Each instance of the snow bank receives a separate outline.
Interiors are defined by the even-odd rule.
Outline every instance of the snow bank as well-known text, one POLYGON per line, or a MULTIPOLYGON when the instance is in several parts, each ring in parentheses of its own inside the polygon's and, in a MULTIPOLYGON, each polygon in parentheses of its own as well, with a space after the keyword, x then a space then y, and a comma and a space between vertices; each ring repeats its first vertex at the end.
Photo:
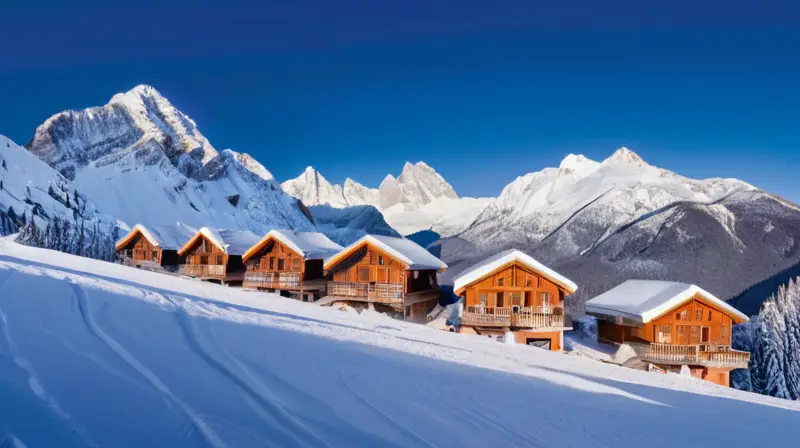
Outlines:
POLYGON ((14 443, 29 446, 171 446, 344 446, 483 446, 636 447, 655 444, 666 447, 784 445, 796 436, 800 404, 725 388, 701 381, 684 381, 677 376, 643 372, 518 345, 505 345, 479 337, 444 332, 368 314, 345 313, 268 294, 208 284, 22 246, 0 239, 0 435, 13 435, 14 443))

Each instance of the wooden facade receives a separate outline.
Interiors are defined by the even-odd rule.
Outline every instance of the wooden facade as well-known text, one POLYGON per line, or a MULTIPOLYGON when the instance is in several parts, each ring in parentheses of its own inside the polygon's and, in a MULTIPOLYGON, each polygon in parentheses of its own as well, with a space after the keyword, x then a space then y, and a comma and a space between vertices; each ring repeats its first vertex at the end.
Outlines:
POLYGON ((243 258, 246 270, 242 287, 279 292, 285 295, 294 296, 304 301, 313 302, 324 295, 326 284, 322 259, 306 259, 287 245, 273 237, 269 237, 247 252, 243 258))
POLYGON ((693 375, 721 385, 729 386, 729 370, 748 367, 749 353, 731 349, 732 326, 742 321, 699 293, 646 323, 637 323, 598 314, 598 340, 620 344, 629 344, 643 361, 650 363, 662 370, 679 371, 682 365, 689 366, 693 375))
POLYGON ((500 336, 508 337, 511 332, 517 343, 539 346, 555 351, 561 351, 563 344, 563 329, 571 327, 571 320, 564 310, 564 298, 573 292, 518 260, 511 260, 454 292, 463 298, 463 308, 459 331, 484 335, 496 338, 500 336))
POLYGON ((245 269, 241 255, 229 255, 220 247, 214 243, 202 233, 197 233, 178 253, 185 257, 185 264, 180 266, 180 273, 187 276, 223 284, 241 285, 244 279, 245 269))
POLYGON ((163 249, 158 245, 148 240, 142 232, 137 229, 135 229, 117 244, 115 248, 118 255, 121 257, 123 264, 134 267, 141 268, 153 268, 160 267, 167 270, 173 270, 183 263, 183 258, 178 255, 177 250, 171 249, 163 249))
POLYGON ((349 302, 354 304, 363 303, 381 306, 393 310, 407 320, 423 321, 427 315, 437 304, 440 294, 436 269, 413 270, 407 265, 381 248, 368 242, 364 243, 338 256, 327 267, 327 273, 331 278, 327 285, 327 295, 331 301, 349 302))

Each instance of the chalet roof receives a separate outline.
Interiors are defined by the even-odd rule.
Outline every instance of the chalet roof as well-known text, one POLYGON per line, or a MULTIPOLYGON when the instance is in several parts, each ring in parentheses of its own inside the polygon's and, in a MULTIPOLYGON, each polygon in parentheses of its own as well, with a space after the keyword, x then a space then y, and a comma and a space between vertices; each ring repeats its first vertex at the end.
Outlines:
POLYGON ((443 270, 447 268, 446 264, 425 249, 409 239, 377 235, 366 235, 348 246, 334 257, 327 261, 325 265, 326 270, 330 268, 343 257, 362 245, 366 243, 374 246, 384 251, 391 256, 406 264, 409 270, 443 270))
POLYGON ((287 246, 297 253, 306 260, 322 259, 326 261, 334 256, 341 251, 343 247, 335 243, 322 233, 316 232, 296 232, 292 230, 282 229, 276 229, 270 231, 257 243, 248 249, 243 256, 243 259, 247 260, 261 248, 270 238, 274 238, 287 246))
POLYGON ((525 253, 515 249, 510 249, 484 259, 461 272, 460 274, 453 278, 453 283, 454 291, 457 291, 486 276, 505 265, 515 261, 535 271, 564 288, 570 293, 574 293, 578 288, 574 282, 544 265, 525 253))
POLYGON ((193 237, 197 230, 193 228, 179 223, 173 225, 157 226, 145 226, 141 224, 137 224, 122 238, 116 244, 116 250, 119 250, 128 244, 136 234, 140 234, 152 244, 159 247, 164 250, 178 250, 188 241, 193 237))
POLYGON ((214 229, 207 227, 201 227, 195 234, 180 250, 179 253, 184 253, 193 245, 200 236, 206 237, 211 243, 215 245, 228 255, 242 255, 251 247, 259 241, 259 237, 253 233, 249 231, 225 229, 214 229))
POLYGON ((733 317, 735 321, 743 322, 747 321, 748 317, 724 301, 719 299, 712 294, 695 285, 676 282, 649 280, 627 280, 626 282, 586 302, 585 306, 588 313, 626 318, 637 322, 646 323, 662 315, 675 307, 697 295, 701 296, 733 317))

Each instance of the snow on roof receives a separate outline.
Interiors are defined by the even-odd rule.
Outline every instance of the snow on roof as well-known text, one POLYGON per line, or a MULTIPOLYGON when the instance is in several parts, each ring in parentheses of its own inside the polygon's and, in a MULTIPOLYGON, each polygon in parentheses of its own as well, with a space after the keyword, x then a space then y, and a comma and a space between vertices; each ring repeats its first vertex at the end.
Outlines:
POLYGON ((292 230, 282 229, 276 229, 268 232, 266 236, 246 251, 243 258, 247 259, 255 253, 268 239, 273 238, 283 243, 307 260, 312 259, 321 259, 326 261, 340 252, 343 248, 329 239, 324 234, 317 232, 296 232, 292 230))
MULTIPOLYGON (((447 268, 446 264, 425 249, 409 239, 377 235, 365 235, 339 253, 336 258, 349 252, 365 243, 371 244, 407 265, 409 270, 443 270, 447 268)), ((326 262, 325 270, 329 268, 328 263, 335 261, 332 259, 326 262)))
POLYGON ((724 301, 719 299, 712 294, 695 285, 676 282, 649 280, 627 280, 626 282, 586 302, 586 311, 591 313, 626 318, 637 322, 646 323, 688 300, 698 294, 742 322, 747 321, 748 317, 724 301))
POLYGON ((131 231, 118 241, 115 248, 118 250, 129 243, 131 238, 140 232, 151 244, 159 247, 164 250, 178 250, 198 232, 193 228, 179 223, 173 225, 161 226, 145 226, 141 224, 136 224, 131 231))
POLYGON ((204 236, 212 243, 229 255, 242 255, 251 247, 259 241, 259 237, 253 233, 249 231, 225 229, 214 229, 207 227, 203 227, 197 231, 192 239, 183 246, 179 252, 182 253, 189 249, 189 248, 200 235, 204 236))
POLYGON ((576 284, 567 278, 549 268, 528 255, 516 249, 510 249, 487 258, 471 266, 463 271, 457 276, 453 278, 454 288, 455 292, 482 278, 499 268, 514 261, 522 264, 550 279, 566 289, 571 293, 575 292, 578 288, 576 284))

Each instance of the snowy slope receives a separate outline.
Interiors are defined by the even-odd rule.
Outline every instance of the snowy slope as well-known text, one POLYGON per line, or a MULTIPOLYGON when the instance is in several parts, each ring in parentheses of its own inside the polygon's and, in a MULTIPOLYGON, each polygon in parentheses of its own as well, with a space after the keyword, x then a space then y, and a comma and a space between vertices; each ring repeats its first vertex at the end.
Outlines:
POLYGON ((379 315, 347 313, 274 296, 176 278, 4 242, 0 242, 0 418, 0 440, 16 440, 28 446, 472 446, 638 447, 649 443, 665 447, 781 445, 795 438, 800 404, 721 387, 691 378, 642 372, 586 359, 393 321, 379 315))
MULTIPOLYGON (((64 177, 24 148, 19 146, 4 136, 0 135, 0 211, 0 235, 19 232, 24 225, 25 221, 33 219, 37 227, 42 230, 57 219, 60 227, 68 226, 72 230, 84 228, 84 236, 87 242, 93 239, 94 232, 112 233, 117 224, 115 219, 100 212, 94 204, 88 200, 84 192, 64 177)), ((76 248, 75 253, 85 253, 76 248)), ((113 244, 113 238, 107 241, 113 244)))
POLYGON ((163 225, 179 222, 196 227, 240 228, 262 233, 277 227, 313 231, 313 226, 303 214, 295 200, 284 193, 269 171, 249 156, 229 150, 217 152, 200 132, 193 121, 174 107, 151 86, 138 86, 129 92, 115 95, 107 105, 78 111, 67 111, 55 115, 38 127, 29 147, 32 152, 70 179, 103 211, 119 218, 129 224, 163 225))
MULTIPOLYGON (((299 177, 284 182, 280 185, 290 195, 301 200, 307 206, 323 205, 339 209, 356 206, 367 205, 376 207, 383 215, 387 223, 401 234, 407 235, 424 230, 431 230, 443 236, 452 236, 466 229, 491 200, 487 198, 459 198, 451 186, 434 169, 423 162, 414 164, 406 163, 399 177, 387 175, 378 189, 371 189, 349 178, 345 181, 344 186, 332 184, 314 168, 308 167, 299 177)), ((349 213, 340 213, 342 220, 349 213)))

